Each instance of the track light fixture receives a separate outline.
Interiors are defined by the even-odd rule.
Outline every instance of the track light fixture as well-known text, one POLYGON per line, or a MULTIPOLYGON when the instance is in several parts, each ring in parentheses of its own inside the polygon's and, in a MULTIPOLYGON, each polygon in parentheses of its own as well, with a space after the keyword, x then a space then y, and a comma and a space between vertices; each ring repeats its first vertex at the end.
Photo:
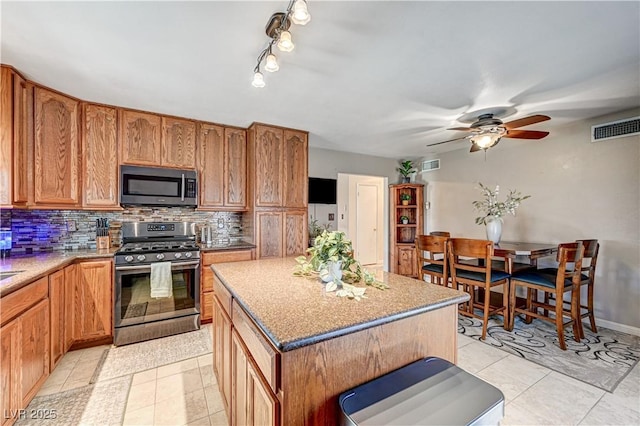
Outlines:
POLYGON ((264 75, 259 70, 264 60, 264 70, 271 72, 278 71, 279 67, 276 56, 272 53, 274 43, 280 51, 289 52, 294 49, 294 44, 289 29, 292 22, 301 25, 305 25, 309 22, 311 18, 307 8, 306 0, 290 0, 289 4, 285 12, 274 13, 270 18, 266 26, 265 31, 270 40, 266 48, 262 50, 257 59, 257 63, 254 69, 254 75, 252 83, 254 87, 265 87, 264 75))

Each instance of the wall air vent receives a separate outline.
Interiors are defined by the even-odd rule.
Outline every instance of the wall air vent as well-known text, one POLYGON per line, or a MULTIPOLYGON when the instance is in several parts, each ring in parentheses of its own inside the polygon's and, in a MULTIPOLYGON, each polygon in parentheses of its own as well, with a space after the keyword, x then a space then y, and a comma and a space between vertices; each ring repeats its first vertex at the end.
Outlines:
POLYGON ((421 172, 424 172, 436 170, 440 169, 440 159, 434 159, 430 160, 426 160, 422 161, 421 172))
POLYGON ((597 142, 612 139, 640 134, 640 117, 634 117, 632 118, 615 121, 592 126, 591 138, 591 142, 597 142))

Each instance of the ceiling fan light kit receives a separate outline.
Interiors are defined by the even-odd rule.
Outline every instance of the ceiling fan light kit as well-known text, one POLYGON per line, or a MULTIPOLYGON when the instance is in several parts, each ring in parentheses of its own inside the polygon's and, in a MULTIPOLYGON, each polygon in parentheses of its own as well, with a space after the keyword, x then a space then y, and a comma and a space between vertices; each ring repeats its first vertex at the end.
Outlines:
POLYGON ((435 146, 463 139, 469 139, 472 144, 470 152, 475 152, 481 150, 486 150, 496 145, 503 138, 534 139, 541 139, 547 136, 549 132, 529 130, 514 130, 514 129, 545 121, 551 118, 544 115, 535 115, 519 119, 504 123, 499 119, 494 117, 494 114, 488 113, 479 116, 477 121, 472 124, 468 127, 461 127, 446 129, 450 130, 465 131, 473 134, 470 135, 427 145, 428 146, 435 146))
POLYGON ((292 40, 291 33, 288 31, 292 22, 299 25, 305 25, 310 21, 311 17, 308 11, 306 0, 290 0, 289 4, 285 12, 278 12, 273 14, 270 18, 266 26, 265 31, 270 40, 267 47, 260 53, 257 59, 257 63, 253 70, 254 74, 252 86, 260 88, 265 86, 264 76, 259 70, 264 60, 264 70, 271 72, 275 72, 279 70, 277 59, 272 50, 274 43, 282 52, 291 52, 295 46, 292 40))

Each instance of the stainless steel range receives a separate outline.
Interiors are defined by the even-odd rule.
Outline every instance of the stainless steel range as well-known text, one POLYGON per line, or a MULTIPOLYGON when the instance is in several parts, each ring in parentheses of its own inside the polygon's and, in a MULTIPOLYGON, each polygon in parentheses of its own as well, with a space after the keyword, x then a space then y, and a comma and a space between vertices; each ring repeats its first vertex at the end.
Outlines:
POLYGON ((125 222, 122 226, 123 247, 115 254, 115 284, 114 345, 122 345, 200 329, 200 252, 195 240, 195 223, 187 222, 125 222))

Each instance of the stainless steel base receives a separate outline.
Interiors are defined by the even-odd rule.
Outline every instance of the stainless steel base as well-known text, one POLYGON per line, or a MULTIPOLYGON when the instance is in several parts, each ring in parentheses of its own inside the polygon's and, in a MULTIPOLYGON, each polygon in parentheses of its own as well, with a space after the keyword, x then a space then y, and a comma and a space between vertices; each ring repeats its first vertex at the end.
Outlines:
POLYGON ((168 336, 196 330, 200 329, 200 314, 176 318, 142 324, 133 325, 122 327, 116 327, 114 331, 114 345, 119 346, 168 336))

